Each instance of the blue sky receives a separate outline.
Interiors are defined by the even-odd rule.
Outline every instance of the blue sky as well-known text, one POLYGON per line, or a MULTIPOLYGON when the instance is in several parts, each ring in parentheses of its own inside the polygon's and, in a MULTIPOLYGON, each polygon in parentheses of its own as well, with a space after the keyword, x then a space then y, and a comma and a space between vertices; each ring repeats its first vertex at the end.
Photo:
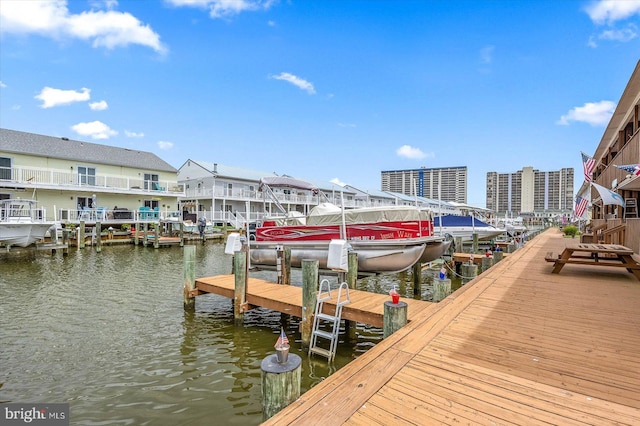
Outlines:
POLYGON ((0 127, 154 152, 177 169, 189 158, 289 175, 304 179, 345 183, 364 189, 380 189, 380 171, 387 170, 457 166, 468 166, 468 203, 484 207, 486 172, 512 173, 528 165, 540 170, 575 169, 575 192, 582 183, 581 150, 592 155, 640 56, 640 1, 482 1, 390 1, 230 0, 40 1, 0 0, 0 127))

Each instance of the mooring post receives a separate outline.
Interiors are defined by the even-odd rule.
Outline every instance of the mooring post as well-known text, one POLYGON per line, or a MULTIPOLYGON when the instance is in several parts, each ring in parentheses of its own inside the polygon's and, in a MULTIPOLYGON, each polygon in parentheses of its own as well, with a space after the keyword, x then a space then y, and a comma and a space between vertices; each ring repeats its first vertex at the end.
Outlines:
POLYGON ((145 222, 143 224, 143 246, 146 247, 148 243, 148 230, 149 232, 148 224, 149 223, 145 222))
POLYGON ((501 251, 496 251, 493 253, 494 259, 494 264, 502 260, 503 258, 503 252, 501 251))
POLYGON ((291 249, 290 247, 286 247, 284 248, 283 277, 283 284, 286 285, 290 285, 291 283, 291 249))
MULTIPOLYGON (((357 252, 353 251, 349 251, 347 255, 347 261, 348 269, 346 273, 345 280, 349 289, 356 289, 357 281, 358 269, 358 265, 357 252)), ((357 321, 345 320, 345 334, 351 339, 357 339, 357 321)))
POLYGON ((69 232, 67 228, 65 226, 62 230, 62 234, 63 252, 63 257, 68 255, 69 236, 69 232))
POLYGON ((263 359, 261 364, 262 376, 262 392, 263 420, 267 420, 300 397, 301 379, 301 357, 295 354, 288 354, 286 363, 277 363, 277 354, 272 354, 263 359))
POLYGON ((153 245, 155 249, 158 249, 159 247, 160 231, 160 224, 158 223, 154 223, 154 243, 153 245))
POLYGON ((195 284, 195 258, 196 248, 192 245, 188 245, 183 247, 183 258, 184 280, 184 310, 195 310, 195 298, 191 293, 196 289, 195 284))
POLYGON ((178 224, 179 226, 179 230, 180 246, 183 247, 184 245, 184 224, 181 220, 178 224))
POLYGON ((478 272, 478 266, 474 264, 467 263, 463 263, 461 266, 461 271, 462 279, 461 284, 463 285, 469 282, 475 278, 477 276, 478 272))
POLYGON ((316 260, 305 260, 304 258, 301 262, 303 278, 302 289, 302 316, 300 324, 301 332, 301 342, 303 349, 307 349, 310 343, 316 305, 319 274, 319 262, 316 260))
POLYGON ((492 266, 493 266, 493 261, 494 261, 493 257, 489 256, 490 257, 484 256, 486 257, 482 257, 481 265, 482 269, 483 272, 487 270, 492 266))
POLYGON ((421 283, 422 265, 420 261, 419 261, 414 264, 412 268, 413 278, 413 291, 414 295, 420 295, 421 293, 421 283))
POLYGON ((95 228, 96 238, 96 252, 101 252, 102 247, 101 228, 101 224, 100 222, 96 222, 95 228))
POLYGON ((433 291, 432 302, 436 302, 436 303, 441 301, 448 296, 451 292, 451 280, 448 278, 434 278, 433 283, 433 291))
POLYGON ((78 247, 82 249, 85 248, 85 221, 80 221, 80 223, 78 235, 78 247))
POLYGON ((137 221, 134 225, 134 244, 137 246, 139 243, 139 231, 140 227, 138 226, 140 225, 137 221))
POLYGON ((235 281, 234 304, 234 319, 235 325, 242 325, 244 320, 244 315, 246 299, 247 279, 247 253, 243 246, 243 250, 235 252, 233 259, 234 259, 234 277, 235 281))
POLYGON ((478 251, 478 242, 479 238, 477 233, 473 233, 472 235, 473 239, 472 253, 477 253, 478 251))
POLYGON ((398 303, 394 303, 391 301, 384 301, 383 328, 383 338, 386 338, 407 324, 407 314, 408 306, 406 302, 400 301, 398 303))
POLYGON ((455 252, 462 253, 464 252, 464 248, 463 244, 462 237, 455 237, 454 242, 454 248, 455 252))
POLYGON ((280 245, 279 244, 276 248, 276 267, 277 283, 280 284, 284 284, 284 271, 283 267, 284 257, 284 247, 280 245))

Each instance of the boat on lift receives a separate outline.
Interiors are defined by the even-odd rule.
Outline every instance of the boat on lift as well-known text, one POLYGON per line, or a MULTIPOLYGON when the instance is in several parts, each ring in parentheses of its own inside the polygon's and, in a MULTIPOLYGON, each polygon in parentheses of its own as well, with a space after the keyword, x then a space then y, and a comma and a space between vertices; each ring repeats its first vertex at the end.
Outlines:
POLYGON ((41 209, 37 209, 37 203, 35 200, 21 199, 6 199, 0 201, 0 244, 10 247, 11 246, 26 247, 33 244, 37 241, 43 239, 50 228, 54 226, 54 222, 48 222, 44 220, 44 213, 41 209))
POLYGON ((255 231, 255 241, 250 241, 250 257, 252 266, 276 266, 277 248, 284 246, 291 248, 291 267, 300 267, 303 259, 317 260, 321 269, 325 269, 330 241, 340 239, 345 240, 353 251, 357 253, 359 273, 394 273, 408 269, 418 262, 423 263, 432 261, 443 255, 451 242, 443 237, 434 235, 431 213, 411 206, 403 206, 344 209, 327 202, 318 204, 306 216, 296 212, 287 212, 278 201, 272 188, 282 187, 308 190, 319 197, 323 194, 314 186, 306 182, 287 177, 268 177, 261 180, 260 186, 264 194, 270 197, 283 214, 276 216, 266 216, 255 231))

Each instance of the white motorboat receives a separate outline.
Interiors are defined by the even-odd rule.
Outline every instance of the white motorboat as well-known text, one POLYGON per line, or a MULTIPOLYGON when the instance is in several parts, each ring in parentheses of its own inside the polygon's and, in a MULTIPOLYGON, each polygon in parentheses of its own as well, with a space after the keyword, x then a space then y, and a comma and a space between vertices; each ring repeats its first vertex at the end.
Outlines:
POLYGON ((55 223, 44 221, 44 215, 42 211, 36 208, 36 201, 32 200, 14 199, 9 199, 5 200, 0 200, 0 244, 7 246, 11 246, 26 247, 44 238, 47 232, 55 223))
POLYGON ((482 221, 472 216, 448 215, 443 215, 434 217, 434 230, 436 234, 446 235, 450 235, 454 238, 462 238, 462 242, 473 241, 473 234, 477 234, 479 240, 483 241, 492 239, 505 233, 505 229, 498 228, 482 221))

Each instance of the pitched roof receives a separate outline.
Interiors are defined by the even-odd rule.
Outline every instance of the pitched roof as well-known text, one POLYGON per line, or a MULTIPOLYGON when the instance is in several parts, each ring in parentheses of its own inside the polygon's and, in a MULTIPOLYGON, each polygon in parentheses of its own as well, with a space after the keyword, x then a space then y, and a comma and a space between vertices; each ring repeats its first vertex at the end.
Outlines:
POLYGON ((176 169, 153 153, 68 139, 42 135, 6 129, 0 129, 0 151, 75 161, 119 166, 157 171, 177 173, 176 169))

